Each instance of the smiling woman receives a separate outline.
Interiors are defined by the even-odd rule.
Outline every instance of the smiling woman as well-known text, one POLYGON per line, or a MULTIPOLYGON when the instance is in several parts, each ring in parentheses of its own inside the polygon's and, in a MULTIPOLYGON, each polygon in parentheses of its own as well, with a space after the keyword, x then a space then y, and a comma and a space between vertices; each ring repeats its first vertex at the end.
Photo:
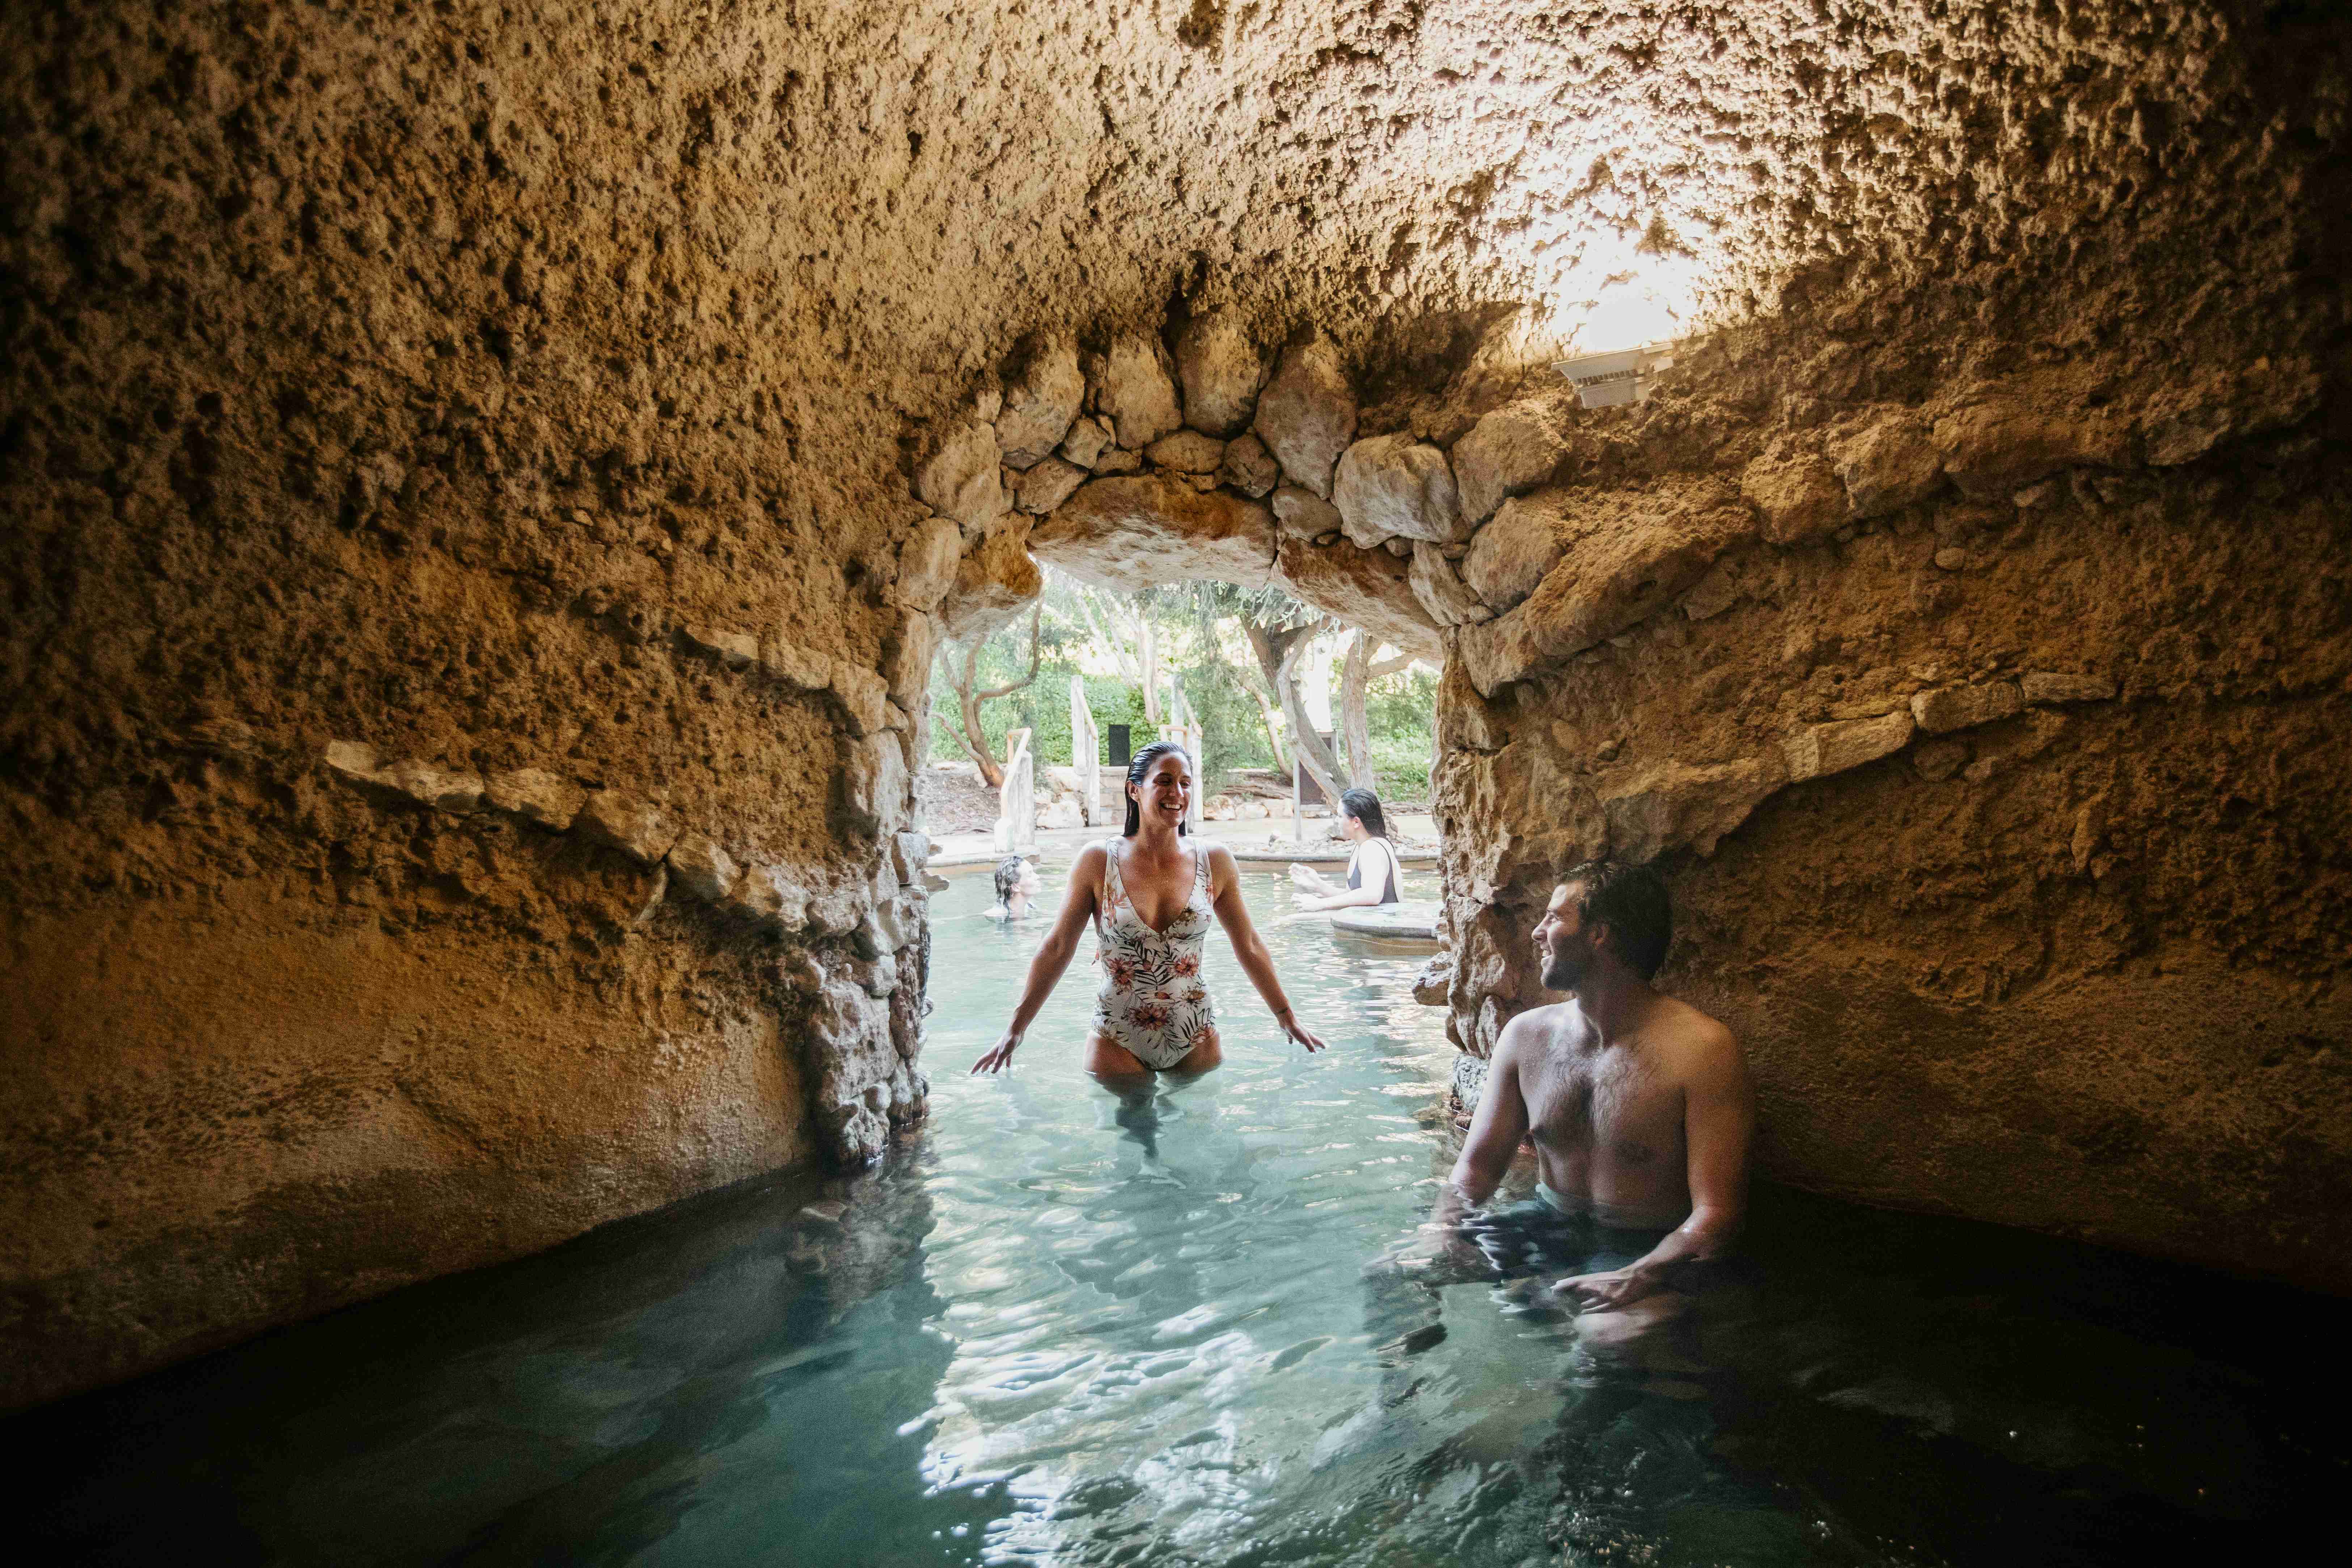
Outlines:
POLYGON ((1087 1048, 1087 1069, 1101 1079, 1134 1080, 1162 1071, 1195 1076, 1220 1065, 1223 1047, 1201 967, 1212 914, 1231 937, 1236 957, 1287 1037, 1316 1052, 1323 1042, 1299 1023, 1274 973, 1272 958, 1249 920, 1232 853, 1220 845, 1182 843, 1194 784, 1190 756, 1181 745, 1164 740, 1141 748, 1128 768, 1126 835, 1086 848, 1076 859, 1059 919, 1033 962, 1021 1002, 1006 1032, 971 1070, 1003 1070, 1071 960, 1082 926, 1094 920, 1104 975, 1087 1048))

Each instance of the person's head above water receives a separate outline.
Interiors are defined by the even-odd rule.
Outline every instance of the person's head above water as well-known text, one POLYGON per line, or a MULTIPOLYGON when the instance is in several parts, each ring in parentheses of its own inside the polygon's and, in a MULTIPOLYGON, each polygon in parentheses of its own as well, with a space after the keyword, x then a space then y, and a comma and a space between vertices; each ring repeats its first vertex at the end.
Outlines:
POLYGON ((1570 870, 1556 889, 1533 934, 1541 963, 1541 984, 1555 991, 1576 991, 1597 966, 1613 963, 1646 984, 1662 967, 1672 936, 1671 900, 1664 882, 1649 868, 1604 860, 1583 863, 1570 870))
POLYGON ((1339 803, 1343 817, 1360 825, 1366 837, 1388 837, 1382 809, 1377 796, 1371 790, 1358 787, 1345 790, 1340 795, 1339 803))
POLYGON ((1000 862, 993 873, 994 889, 998 903, 1009 907, 1019 888, 1027 864, 1021 856, 1011 856, 1000 862))
POLYGON ((1145 812, 1154 813, 1157 820, 1167 820, 1171 813, 1177 834, 1189 832, 1184 819, 1192 786, 1192 758, 1182 746, 1172 741, 1156 741, 1136 752, 1129 766, 1126 782, 1127 807, 1123 836, 1130 838, 1139 834, 1145 812))

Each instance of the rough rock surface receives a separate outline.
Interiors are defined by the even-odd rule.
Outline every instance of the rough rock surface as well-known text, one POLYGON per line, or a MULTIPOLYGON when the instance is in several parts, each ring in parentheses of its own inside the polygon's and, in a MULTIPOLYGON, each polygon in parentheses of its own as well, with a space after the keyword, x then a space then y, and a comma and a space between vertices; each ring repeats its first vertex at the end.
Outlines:
POLYGON ((1087 470, 1057 458, 1047 458, 1025 471, 1016 488, 1016 503, 1021 510, 1034 515, 1046 515, 1059 506, 1088 478, 1087 470))
POLYGON ((953 584, 940 605, 940 628, 950 640, 964 642, 988 635, 1012 619, 1043 590, 1042 575, 1027 550, 1027 530, 993 530, 960 559, 953 584))
POLYGON ((1096 408, 1110 424, 1119 447, 1138 450, 1179 428, 1181 418, 1171 363, 1157 337, 1131 331, 1117 335, 1101 363, 1096 408))
POLYGON ((1159 474, 1094 479, 1078 489, 1066 503, 1038 524, 1028 542, 1035 555, 1085 580, 1124 592, 1195 577, 1219 578, 1248 586, 1264 586, 1274 562, 1274 515, 1263 506, 1221 491, 1202 492, 1159 474))
POLYGON ((1464 583, 1439 546, 1423 540, 1413 544, 1409 573, 1410 584, 1422 607, 1439 626, 1449 626, 1488 620, 1494 613, 1464 583))
POLYGON ((1342 531, 1342 518, 1331 502, 1297 485, 1282 485, 1274 491, 1271 502, 1282 535, 1308 542, 1342 531))
POLYGON ((1556 511, 1568 535, 1560 556, 1527 599, 1493 621, 1463 628, 1456 649, 1472 682, 1483 695, 1573 656, 1641 621, 1695 584, 1726 546, 1754 532, 1748 510, 1711 484, 1682 489, 1661 488, 1635 492, 1585 491, 1556 511))
POLYGON ((1193 430, 1182 430, 1155 440, 1146 449, 1145 455, 1153 466, 1190 475, 1216 474, 1224 458, 1226 442, 1193 430))
POLYGON ((1001 478, 1001 454, 993 428, 979 420, 971 420, 951 430, 916 476, 915 493, 923 502, 971 530, 981 530, 1003 514, 1010 503, 1001 478))
POLYGON ((1409 562, 1381 549, 1366 550, 1342 539, 1321 545, 1286 532, 1280 536, 1276 574, 1281 584, 1296 597, 1336 617, 1344 624, 1363 628, 1398 650, 1433 659, 1442 654, 1438 626, 1412 591, 1409 562))
POLYGON ((1221 482, 1254 499, 1264 499, 1278 486, 1280 468, 1257 436, 1245 433, 1225 445, 1216 473, 1221 482))
POLYGON ((1218 437, 1236 436, 1249 425, 1264 374, 1263 359, 1238 312, 1224 309, 1192 317, 1177 337, 1173 352, 1180 377, 1185 421, 1194 429, 1218 437))
MULTIPOLYGON (((99 0, 5 13, 0 429, 5 926, 10 1401, 62 1392, 805 1156, 862 1157, 921 1106, 907 1047, 923 964, 877 910, 895 832, 850 832, 853 733, 834 669, 850 663, 914 693, 909 652, 1014 614, 1038 583, 991 432, 1024 410, 1006 350, 1038 334, 1138 346, 1127 447, 1080 418, 1060 449, 1076 468, 1135 471, 1180 412, 1158 356, 1174 299, 1291 348, 1249 418, 1287 479, 1320 497, 1359 433, 1459 448, 1486 415, 1532 395, 1612 278, 1686 286, 1698 332, 1645 405, 1563 414, 1561 462, 1532 483, 1616 499, 1496 622, 1456 628, 1440 711, 1454 1034, 1482 1047, 1530 992, 1520 933, 1547 878, 1597 847, 1655 848, 1685 910, 1670 978, 1741 1029, 1766 1093, 1765 1168, 1817 1188, 2043 1227, 2347 1289, 2346 667, 2346 23, 2326 5, 1817 6, 1789 0, 1712 12, 1528 6, 861 7, 193 7, 99 0), (752 868, 717 907, 565 820, 593 789, 637 800, 752 868), (1789 784, 1791 737, 1829 761, 1919 694, 2012 682, 2023 708, 1789 784), (1773 450, 1818 452, 1847 495, 1845 523, 1775 545, 1740 480, 1773 450), (2033 696, 2035 672, 2093 671, 2116 692, 2033 696), (534 770, 563 784, 534 807, 500 781, 534 770)), ((1297 534, 1276 492, 1284 580, 1437 646, 1403 560, 1297 534)))
POLYGON ((1567 491, 1548 491, 1511 500, 1475 535, 1460 567, 1465 583, 1492 610, 1511 609, 1532 594, 1581 531, 1573 511, 1574 497, 1567 491))
POLYGON ((1003 391, 1002 407, 995 422, 994 434, 1005 465, 1024 471, 1048 456, 1064 441, 1079 412, 1085 390, 1076 339, 1065 334, 1051 336, 1033 344, 1020 376, 1003 391))
POLYGON ((1453 447, 1450 453, 1463 521, 1472 528, 1487 520, 1505 500, 1543 483, 1558 471, 1569 451, 1567 435, 1557 405, 1549 400, 1528 399, 1486 413, 1453 447))
POLYGON ((1396 539, 1451 543, 1468 536, 1445 453, 1402 433, 1361 440, 1349 447, 1338 464, 1331 496, 1349 539, 1368 548, 1396 539))
POLYGON ((1253 427, 1290 480, 1323 499, 1331 499, 1335 467, 1357 432, 1358 406, 1339 350, 1331 341, 1318 335, 1284 350, 1272 378, 1260 395, 1253 427))

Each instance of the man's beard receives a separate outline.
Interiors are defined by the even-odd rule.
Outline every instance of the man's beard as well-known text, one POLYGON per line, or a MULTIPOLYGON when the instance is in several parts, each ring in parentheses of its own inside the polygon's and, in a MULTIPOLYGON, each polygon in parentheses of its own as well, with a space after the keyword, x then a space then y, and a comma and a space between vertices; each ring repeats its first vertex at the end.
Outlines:
POLYGON ((1547 952, 1540 976, 1541 983, 1546 988, 1558 992, 1576 991, 1588 968, 1591 955, 1580 943, 1575 947, 1555 948, 1547 952))

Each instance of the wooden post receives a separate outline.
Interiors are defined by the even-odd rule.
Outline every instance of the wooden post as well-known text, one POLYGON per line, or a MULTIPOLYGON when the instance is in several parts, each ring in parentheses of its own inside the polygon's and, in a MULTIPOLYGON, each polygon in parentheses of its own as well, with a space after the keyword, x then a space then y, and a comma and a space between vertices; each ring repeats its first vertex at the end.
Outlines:
POLYGON ((1074 672, 1070 683, 1071 725, 1074 769, 1076 776, 1082 819, 1087 826, 1100 826, 1103 818, 1100 794, 1099 734, 1087 700, 1083 677, 1074 672))

